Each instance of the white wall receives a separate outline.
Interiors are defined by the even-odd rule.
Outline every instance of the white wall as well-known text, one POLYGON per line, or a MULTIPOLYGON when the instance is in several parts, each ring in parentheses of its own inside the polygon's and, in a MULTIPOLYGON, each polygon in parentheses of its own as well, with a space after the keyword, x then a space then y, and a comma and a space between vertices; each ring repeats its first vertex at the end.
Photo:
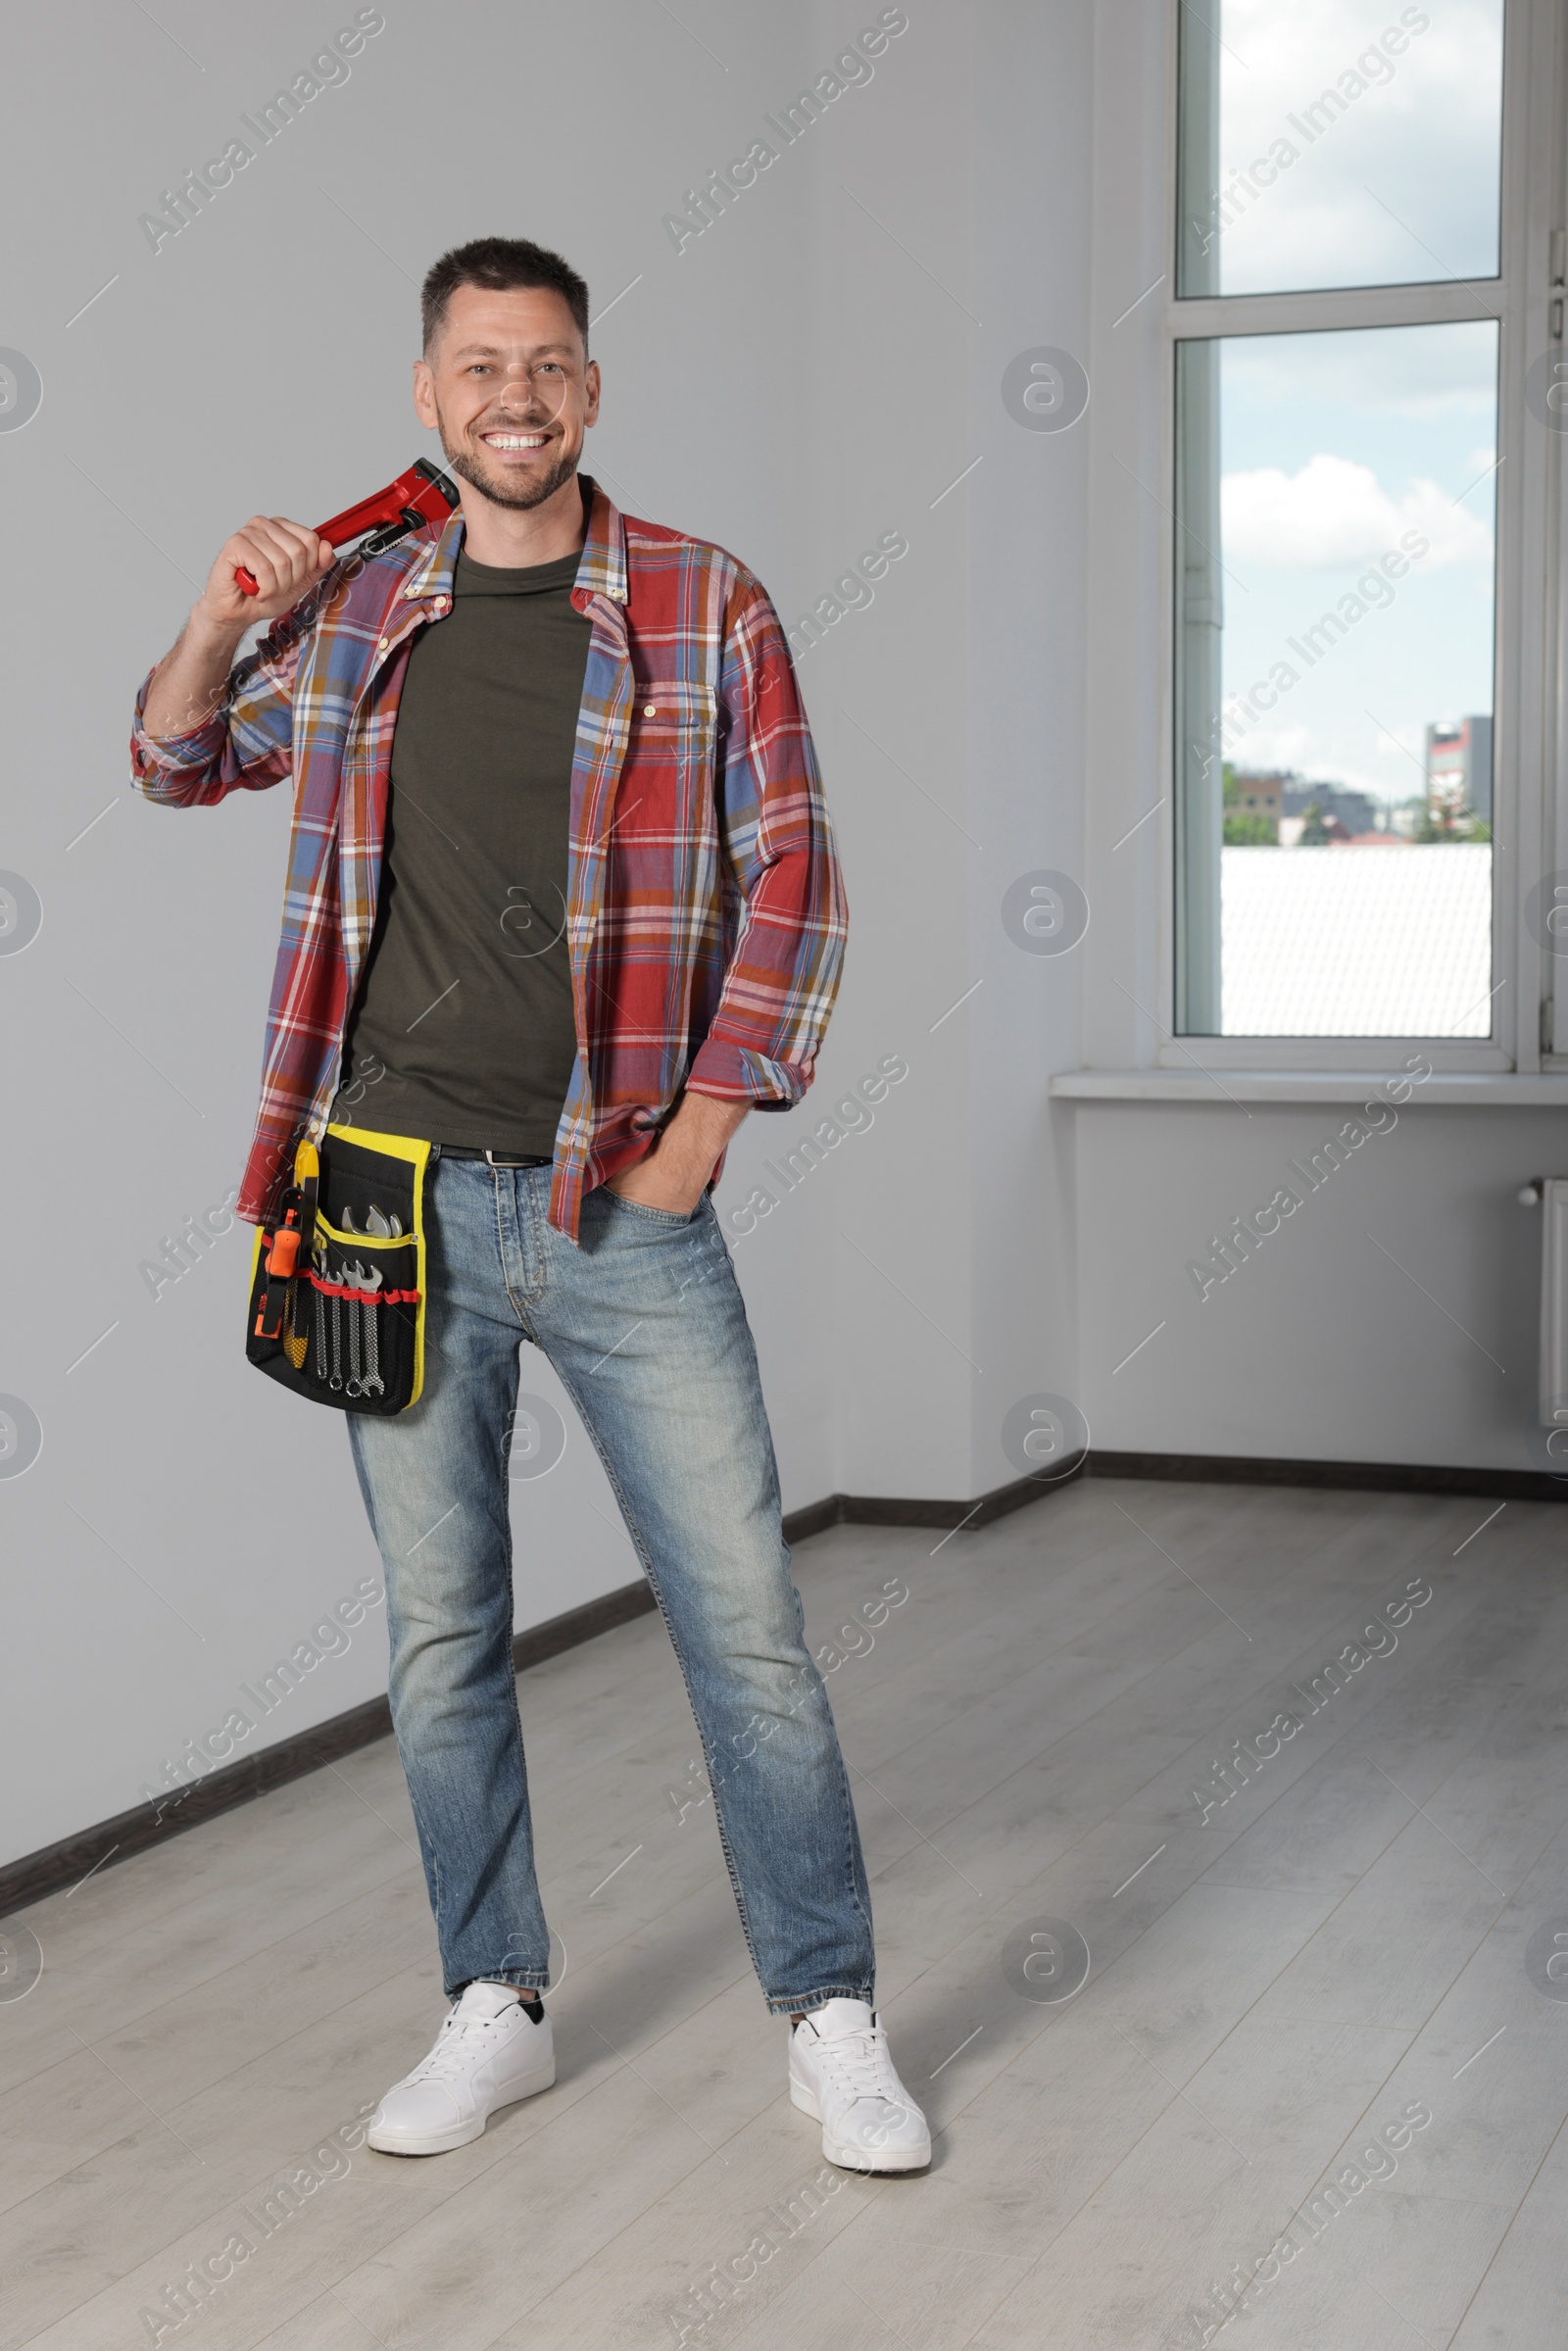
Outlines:
MULTIPOLYGON (((760 571, 788 624, 885 532, 909 550, 800 663, 847 863, 853 932, 845 988, 812 1098, 742 1130, 719 1200, 727 1217, 831 1103, 890 1056, 908 1064, 864 1124, 736 1245, 771 1401, 788 1507, 833 1493, 973 1496, 1016 1474, 1000 1442, 1008 1408, 1038 1391, 1074 1396, 1102 1445, 1460 1461, 1524 1460, 1516 1408, 1531 1321, 1528 1218, 1498 1203, 1547 1159, 1544 1118, 1413 1112, 1317 1221, 1200 1307, 1180 1267, 1215 1218, 1322 1123, 1314 1115, 1051 1105, 1053 1071, 1137 1058, 1136 996, 1151 1002, 1158 827, 1112 859, 1110 844, 1152 799, 1161 719, 1153 519, 1131 513, 1107 567, 1101 513, 1125 464, 1157 478, 1161 409, 1149 318, 1109 323, 1160 266, 1161 81, 1146 61, 1154 0, 920 0, 877 65, 718 221, 678 254, 661 223, 702 172, 744 149, 878 9, 685 0, 679 24, 634 0, 564 12, 395 0, 353 70, 155 257, 136 219, 347 22, 292 0, 259 13, 162 0, 160 23, 99 4, 85 20, 38 11, 13 29, 8 164, 25 202, 1 336, 40 367, 45 402, 23 433, 0 433, 10 673, 0 859, 41 894, 43 930, 0 966, 8 1153, 0 1384, 39 1415, 44 1450, 24 1477, 0 1479, 10 1802, 0 1854, 24 1852, 117 1811, 376 1565, 339 1428, 258 1380, 240 1354, 249 1237, 234 1232, 155 1303, 137 1265, 236 1181, 252 1118, 288 819, 281 793, 186 813, 149 808, 124 788, 131 692, 175 632, 221 537, 253 509, 317 517, 402 466, 424 445, 407 401, 419 274, 446 244, 495 230, 559 244, 613 308, 595 332, 607 406, 589 460, 627 509, 720 539, 760 571), (1095 910, 1083 948, 1057 959, 1020 954, 1000 921, 1007 885, 1041 867, 1083 876, 1095 910), (1001 401, 1004 368, 1038 344, 1079 354, 1095 384, 1087 415, 1061 434, 1022 430, 1001 401), (1367 1271, 1361 1218, 1507 1368, 1508 1394, 1392 1269, 1367 1271), (1169 1331, 1125 1373, 1112 1362, 1167 1307, 1169 1331)), ((539 1622, 636 1574, 588 1445, 573 1427, 558 1469, 514 1488, 520 1624, 539 1622)), ((385 1687, 379 1611, 344 1656, 326 1660, 257 1739, 331 1716, 385 1687)), ((547 1368, 524 1354, 523 1388, 560 1402, 547 1368)))

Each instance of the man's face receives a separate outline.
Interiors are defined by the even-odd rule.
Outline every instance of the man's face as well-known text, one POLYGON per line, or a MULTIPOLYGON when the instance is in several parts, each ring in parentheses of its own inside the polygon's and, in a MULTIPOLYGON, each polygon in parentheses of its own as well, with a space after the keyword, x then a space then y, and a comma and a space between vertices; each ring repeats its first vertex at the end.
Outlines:
POLYGON ((499 293, 465 284, 454 292, 434 346, 415 367, 415 401, 420 419, 437 430, 452 470, 497 506, 528 510, 544 503, 575 474, 586 428, 597 420, 600 385, 598 363, 585 363, 583 342, 565 301, 552 289, 515 289, 499 293))

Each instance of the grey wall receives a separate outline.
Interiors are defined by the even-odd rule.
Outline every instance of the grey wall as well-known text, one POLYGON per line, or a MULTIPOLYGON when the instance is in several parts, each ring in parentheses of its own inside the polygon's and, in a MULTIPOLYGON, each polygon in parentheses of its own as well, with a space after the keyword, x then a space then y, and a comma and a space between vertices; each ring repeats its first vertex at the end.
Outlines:
POLYGON ((1540 1215, 1518 1205, 1516 1191, 1562 1150, 1562 1113, 1419 1106, 1413 1098, 1392 1125, 1360 1145, 1311 1188, 1311 1158, 1352 1113, 1352 1104, 1079 1105, 1065 1113, 1078 1126, 1081 1394, 1096 1445, 1104 1448, 1528 1469, 1543 1466, 1529 1446, 1538 1390, 1540 1215), (1207 1238, 1270 1200, 1279 1186, 1292 1186, 1302 1203, 1259 1249, 1200 1294, 1186 1265, 1211 1265, 1207 1238), (1114 1368, 1152 1331, 1159 1333, 1123 1369, 1114 1368), (1286 1172, 1289 1160, 1307 1172, 1307 1184, 1286 1172))
MULTIPOLYGON (((1106 1445, 1438 1459, 1527 1457, 1477 1370, 1366 1275, 1338 1213, 1178 1323, 1172 1352, 1111 1379, 1114 1343, 1150 1324, 1246 1165, 1291 1149, 1310 1115, 1236 1135, 1204 1111, 1053 1109, 1047 1080, 1083 1059, 1087 1017, 1147 960, 1147 876, 1107 874, 1084 954, 1022 955, 999 919, 1007 886, 1038 868, 1085 875, 1119 797, 1140 812, 1157 718, 1157 596, 1137 545, 1116 596, 1092 581, 1091 498, 1119 449, 1158 449, 1158 381, 1142 357, 1065 432, 1022 431, 999 392, 1014 355, 1045 345, 1092 354, 1111 289, 1096 283, 1096 219, 1158 217, 1158 100, 1124 61, 1155 8, 920 0, 875 66, 715 223, 678 252, 662 222, 702 172, 738 155, 878 10, 720 0, 557 10, 393 0, 351 69, 156 254, 137 222, 356 13, 161 4, 33 14, 11 28, 3 168, 15 235, 0 341, 36 365, 44 403, 23 431, 0 432, 8 679, 0 861, 42 900, 42 930, 0 963, 7 1137, 0 1388, 38 1416, 43 1449, 25 1475, 0 1476, 9 1856, 118 1811, 377 1567, 337 1421, 277 1394, 240 1355, 250 1235, 234 1228, 155 1300, 138 1267, 236 1183, 252 1117, 289 811, 279 792, 198 812, 151 809, 124 787, 130 696, 176 631, 221 538, 254 509, 316 519, 385 478, 425 446, 408 401, 420 272, 446 244, 494 230, 559 243, 612 309, 594 333, 607 398, 589 461, 623 506, 735 548, 768 582, 788 625, 886 533, 908 550, 800 662, 846 860, 854 926, 846 985, 812 1097, 741 1132, 720 1196, 760 1346, 789 1507, 832 1492, 972 1496, 1017 1473, 1001 1441, 1008 1410, 1037 1391, 1071 1396, 1106 1445), (764 1171, 887 1059, 908 1071, 793 1190, 764 1171), (1090 686, 1123 631, 1119 739, 1090 686), (1126 141, 1095 144, 1096 96, 1126 109, 1126 141), (778 1203, 743 1230, 758 1184, 778 1203)), ((1540 1154, 1535 1125, 1445 1112, 1389 1140, 1355 1214, 1408 1218, 1461 1269, 1453 1304, 1512 1370, 1533 1307, 1497 1191, 1540 1154)), ((538 1622, 636 1575, 603 1479, 574 1424, 556 1467, 514 1484, 519 1624, 538 1622)), ((336 1713, 385 1687, 380 1610, 249 1739, 250 1746, 336 1713)), ((523 1388, 566 1412, 546 1366, 528 1358, 523 1388)))
MULTIPOLYGON (((1568 1111, 1440 1106, 1413 1089, 1395 1128, 1364 1145, 1253 1259, 1201 1299, 1185 1267, 1231 1216, 1269 1200, 1290 1157, 1302 1160, 1353 1111, 1353 1102, 1275 1105, 1238 1100, 1222 1066, 1209 1104, 1054 1102, 1050 1122, 1076 1176, 1077 1397, 1100 1448, 1530 1469, 1543 1466, 1533 1445, 1538 1399, 1541 1219, 1515 1200, 1526 1180, 1568 1168, 1568 1111), (1119 1370, 1125 1356, 1163 1322, 1164 1330, 1119 1370)), ((1080 1062, 1119 1070, 1153 1062, 1171 885, 1168 837, 1149 814, 1168 785, 1161 496, 1171 390, 1161 355, 1166 186, 1171 170, 1170 41, 1177 12, 1156 0, 1103 0, 1095 12, 1097 129, 1092 168, 1089 493, 1095 525, 1079 581, 1086 604, 1082 879, 1095 911, 1083 948, 1080 1062)), ((1526 1039, 1536 1030, 1536 970, 1527 952, 1504 963, 1503 997, 1526 1039)))
MULTIPOLYGON (((744 151, 878 10, 702 5, 668 13, 613 0, 589 12, 391 3, 350 68, 156 252, 139 221, 185 171, 222 149, 354 11, 211 12, 170 0, 158 10, 33 18, 13 30, 5 146, 15 255, 1 338, 41 373, 42 408, 0 445, 10 529, 5 867, 37 891, 44 924, 25 951, 0 956, 10 1136, 0 1388, 38 1417, 42 1453, 3 1480, 8 1737, 39 1766, 8 1808, 3 1850, 21 1852, 122 1807, 376 1567, 337 1422, 275 1394, 240 1357, 250 1235, 234 1227, 156 1299, 138 1267, 234 1186, 252 1118, 289 810, 279 792, 198 812, 151 809, 124 788, 132 690, 175 633, 222 536, 256 509, 315 518, 390 474, 425 445, 408 403, 419 274, 445 244, 499 228, 560 244, 612 308, 594 333, 608 395, 589 460, 625 508, 721 539, 761 572, 789 622, 886 533, 909 549, 801 665, 843 839, 856 929, 846 991, 811 1103, 743 1133, 721 1200, 733 1212, 760 1178, 781 1197, 736 1249, 764 1361, 789 1505, 842 1488, 952 1495, 1006 1474, 989 1431, 976 1448, 969 1357, 1001 1385, 1014 1378, 1004 1297, 978 1322, 971 1242, 982 1192, 1027 1185, 1037 1088, 1002 1106, 976 1053, 995 1053, 998 939, 986 914, 1034 815, 1041 711, 1072 671, 1071 646, 1007 743, 998 788, 974 789, 970 677, 977 491, 1008 533, 1019 528, 991 382, 1054 299, 1032 259, 1025 325, 994 247, 984 306, 976 299, 973 39, 1039 76, 1046 35, 946 8, 919 16, 721 220, 679 251, 662 223, 703 172, 744 151), (909 1071, 793 1192, 761 1173, 886 1059, 909 1071), (974 1096, 1005 1155, 977 1180, 969 1141, 974 1096), (937 506, 938 494, 981 454, 989 463, 937 506), (988 986, 932 1033, 983 969, 988 986)), ((574 1424, 555 1469, 514 1485, 520 1623, 539 1621, 636 1575, 602 1477, 574 1424)), ((379 1611, 250 1738, 253 1744, 333 1714, 385 1685, 379 1611)), ((986 201, 1071 204, 1084 158, 1079 140, 986 201)), ((1049 622, 1048 563, 1008 619, 1020 650, 1049 622)), ((523 1386, 563 1408, 547 1367, 529 1358, 523 1386)), ((1038 1064, 1024 1001, 1007 1017, 1038 1064)))

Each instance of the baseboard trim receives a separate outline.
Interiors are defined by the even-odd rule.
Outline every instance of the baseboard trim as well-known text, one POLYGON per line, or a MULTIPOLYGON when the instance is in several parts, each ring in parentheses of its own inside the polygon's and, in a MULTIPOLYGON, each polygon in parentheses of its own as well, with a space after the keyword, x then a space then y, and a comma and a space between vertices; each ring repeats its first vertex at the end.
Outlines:
MULTIPOLYGON (((0 1916, 76 1883, 106 1863, 120 1862, 392 1734, 389 1703, 383 1695, 278 1741, 249 1757, 220 1766, 202 1780, 172 1790, 170 1803, 156 1810, 146 1803, 0 1868, 0 1916)), ((654 1609, 656 1602, 645 1581, 612 1592, 514 1637, 514 1669, 523 1671, 654 1609)))
POLYGON ((1087 1463, 1080 1461, 1071 1471, 1051 1481, 1025 1477, 995 1489, 973 1501, 878 1496, 836 1494, 784 1517, 785 1539, 794 1543, 838 1525, 854 1524, 943 1529, 979 1528, 1064 1488, 1086 1474, 1087 1463))
MULTIPOLYGON (((1068 1475, 1048 1482, 1026 1477, 990 1491, 974 1502, 835 1494, 784 1516, 785 1539, 795 1544, 839 1525, 868 1525, 948 1530, 978 1529, 1088 1477, 1408 1493, 1558 1502, 1568 1501, 1568 1484, 1545 1473, 1407 1465, 1092 1450, 1068 1475)), ((119 1862, 390 1735, 388 1700, 379 1696, 171 1792, 171 1802, 155 1811, 146 1803, 0 1868, 0 1917, 81 1881, 99 1867, 119 1862)), ((514 1669, 524 1671, 655 1609, 652 1590, 640 1580, 515 1636, 514 1669)))
POLYGON ((1092 1449, 1087 1459, 1090 1477, 1385 1492, 1562 1503, 1568 1500, 1568 1482, 1544 1472, 1431 1465, 1239 1456, 1207 1456, 1092 1449))

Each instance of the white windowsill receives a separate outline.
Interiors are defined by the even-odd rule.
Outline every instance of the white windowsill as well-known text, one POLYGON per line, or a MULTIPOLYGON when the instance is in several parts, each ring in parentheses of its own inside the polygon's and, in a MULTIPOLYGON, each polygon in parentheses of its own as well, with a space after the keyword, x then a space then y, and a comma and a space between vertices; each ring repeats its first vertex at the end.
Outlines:
MULTIPOLYGON (((1203 1102, 1223 1105, 1226 1102, 1294 1103, 1358 1102, 1400 1075, 1396 1066, 1386 1072, 1291 1071, 1217 1069, 1211 1077, 1199 1071, 1080 1069, 1056 1074, 1048 1083, 1051 1098, 1093 1102, 1203 1102)), ((1539 1075, 1437 1071, 1411 1089, 1400 1107, 1425 1103, 1525 1107, 1568 1107, 1568 1071, 1539 1075)))

